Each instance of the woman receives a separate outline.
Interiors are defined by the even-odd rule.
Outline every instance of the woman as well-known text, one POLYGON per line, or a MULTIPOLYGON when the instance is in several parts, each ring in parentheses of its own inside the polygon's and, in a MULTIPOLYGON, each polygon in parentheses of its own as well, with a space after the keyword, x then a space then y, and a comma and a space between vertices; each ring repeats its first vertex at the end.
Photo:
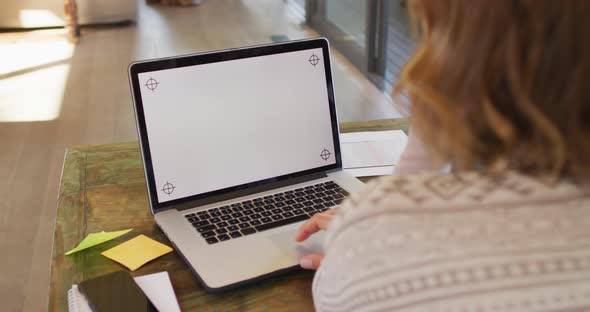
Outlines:
POLYGON ((388 177, 369 183, 364 190, 345 201, 340 209, 316 215, 301 227, 295 240, 302 241, 317 231, 327 228, 325 255, 308 255, 300 261, 304 268, 319 268, 314 279, 313 292, 316 309, 323 311, 380 310, 435 311, 590 311, 590 1, 576 0, 478 0, 415 0, 408 3, 421 40, 414 55, 407 65, 396 88, 397 94, 404 93, 411 99, 413 135, 420 139, 437 164, 450 163, 454 173, 446 174, 434 171, 388 177))

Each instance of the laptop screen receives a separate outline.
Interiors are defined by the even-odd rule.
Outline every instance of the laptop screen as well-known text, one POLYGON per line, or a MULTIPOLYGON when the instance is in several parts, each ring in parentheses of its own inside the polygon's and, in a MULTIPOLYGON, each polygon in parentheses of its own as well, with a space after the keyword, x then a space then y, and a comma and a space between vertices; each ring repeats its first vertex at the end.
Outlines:
POLYGON ((326 73, 330 67, 324 65, 324 53, 322 47, 236 59, 139 73, 137 77, 140 92, 154 183, 158 203, 162 203, 216 191, 336 164, 337 160, 333 132, 333 126, 326 73))

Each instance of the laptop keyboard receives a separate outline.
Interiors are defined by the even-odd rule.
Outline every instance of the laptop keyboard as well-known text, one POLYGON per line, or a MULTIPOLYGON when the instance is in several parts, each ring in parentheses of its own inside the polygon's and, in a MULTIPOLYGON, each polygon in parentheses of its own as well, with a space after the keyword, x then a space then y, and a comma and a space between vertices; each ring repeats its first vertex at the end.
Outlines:
POLYGON ((316 213, 324 211, 338 204, 349 194, 334 182, 329 181, 254 199, 184 215, 186 218, 209 244, 213 244, 233 239, 308 219, 316 213))

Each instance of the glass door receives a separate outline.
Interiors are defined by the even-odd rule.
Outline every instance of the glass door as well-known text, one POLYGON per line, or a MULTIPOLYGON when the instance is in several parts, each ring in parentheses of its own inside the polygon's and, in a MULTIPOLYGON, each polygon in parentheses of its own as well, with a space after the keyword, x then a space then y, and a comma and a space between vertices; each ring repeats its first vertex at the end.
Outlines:
POLYGON ((306 22, 323 36, 329 39, 332 46, 345 56, 366 76, 382 90, 387 92, 391 91, 391 84, 395 82, 400 69, 407 60, 413 48, 410 38, 405 0, 306 0, 306 22))
POLYGON ((370 0, 308 0, 310 10, 307 11, 307 22, 323 36, 327 37, 333 46, 342 53, 363 72, 367 72, 367 65, 368 57, 366 49, 367 45, 367 25, 370 0))

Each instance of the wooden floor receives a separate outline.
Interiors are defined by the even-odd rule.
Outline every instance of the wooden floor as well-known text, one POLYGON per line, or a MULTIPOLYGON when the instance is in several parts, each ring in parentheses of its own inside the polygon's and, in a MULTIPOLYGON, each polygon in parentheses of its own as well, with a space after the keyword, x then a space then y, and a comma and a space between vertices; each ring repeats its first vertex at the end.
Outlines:
MULTIPOLYGON (((84 29, 80 43, 76 47, 66 44, 62 30, 52 30, 0 34, 0 268, 0 302, 2 311, 44 311, 47 304, 49 269, 58 185, 64 153, 66 146, 137 140, 126 72, 128 64, 134 60, 270 42, 271 35, 284 35, 292 39, 317 36, 314 32, 302 25, 302 17, 286 6, 284 1, 270 0, 205 0, 201 6, 186 8, 148 6, 139 1, 139 18, 136 26, 84 29)), ((334 54, 334 67, 339 115, 341 121, 366 120, 401 116, 387 98, 371 84, 348 62, 339 53, 334 54)))

